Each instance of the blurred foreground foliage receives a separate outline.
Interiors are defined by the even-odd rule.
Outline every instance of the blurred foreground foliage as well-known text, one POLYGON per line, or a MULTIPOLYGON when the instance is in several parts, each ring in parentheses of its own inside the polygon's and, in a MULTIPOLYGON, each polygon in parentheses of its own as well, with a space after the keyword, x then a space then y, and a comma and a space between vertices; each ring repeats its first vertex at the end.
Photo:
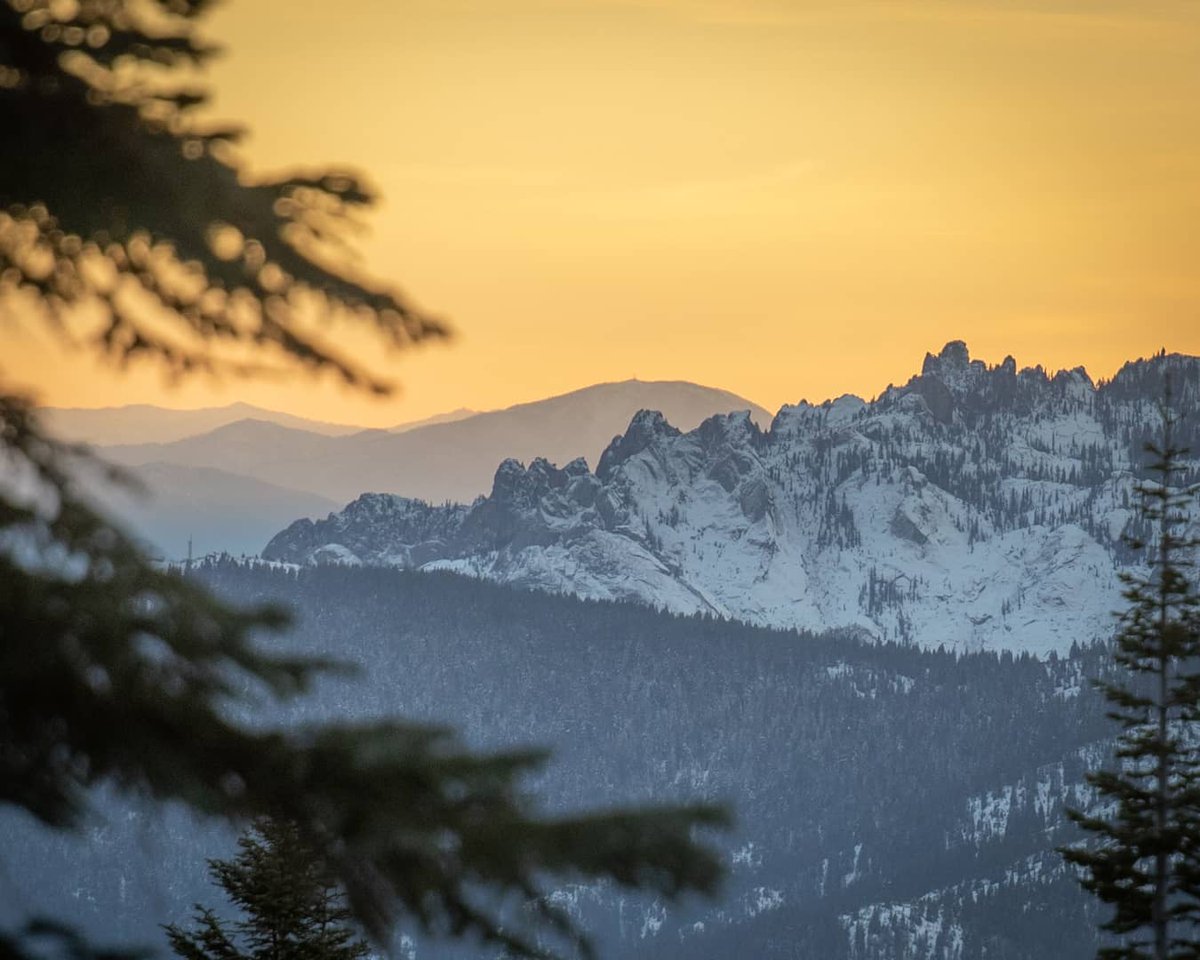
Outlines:
MULTIPOLYGON (((264 816, 287 818, 335 877, 358 924, 381 944, 402 915, 432 934, 472 935, 527 956, 589 951, 585 934, 546 898, 557 879, 604 880, 666 896, 715 891, 722 871, 716 856, 692 837, 697 827, 724 825, 725 813, 709 806, 617 810, 566 819, 545 816, 520 784, 547 759, 539 750, 478 755, 465 749, 450 730, 399 722, 273 730, 247 727, 231 720, 229 706, 302 694, 330 662, 273 656, 254 638, 287 625, 287 612, 274 608, 232 610, 189 578, 153 565, 126 535, 91 507, 84 488, 111 471, 85 451, 46 436, 28 399, 0 395, 0 800, 57 829, 78 828, 87 816, 89 788, 107 783, 240 825, 264 816)), ((194 77, 214 51, 195 31, 205 0, 0 0, 0 308, 29 309, 69 334, 84 320, 85 342, 117 362, 148 356, 179 377, 203 370, 250 372, 273 366, 333 371, 360 389, 385 392, 389 385, 315 336, 312 317, 360 321, 395 347, 445 335, 444 327, 407 304, 395 290, 357 274, 347 242, 357 213, 373 199, 357 178, 339 170, 252 180, 232 150, 239 131, 193 119, 206 94, 194 77)), ((55 921, 33 918, 24 930, 0 931, 0 960, 56 955, 88 960, 116 958, 55 921)))
POLYGON ((351 241, 374 195, 354 172, 329 169, 253 177, 235 152, 241 129, 197 118, 208 92, 198 81, 200 68, 218 51, 196 31, 196 18, 212 5, 204 0, 0 0, 0 290, 24 293, 53 322, 119 361, 150 355, 179 376, 203 369, 251 371, 299 365, 331 371, 363 389, 385 392, 390 386, 321 337, 317 320, 354 321, 400 347, 447 335, 445 326, 409 304, 394 288, 361 274, 351 241))

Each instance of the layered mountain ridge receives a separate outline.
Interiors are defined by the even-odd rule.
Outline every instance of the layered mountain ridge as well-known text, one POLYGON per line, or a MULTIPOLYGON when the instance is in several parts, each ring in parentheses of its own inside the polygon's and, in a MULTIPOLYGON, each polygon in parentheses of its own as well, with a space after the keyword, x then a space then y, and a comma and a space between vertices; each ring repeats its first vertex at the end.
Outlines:
POLYGON ((662 409, 679 424, 693 427, 715 413, 747 409, 765 425, 771 419, 767 411, 728 391, 677 381, 626 381, 593 385, 564 394, 493 411, 450 417, 400 430, 364 430, 341 436, 328 436, 255 417, 234 422, 202 434, 169 443, 144 443, 110 446, 103 452, 108 459, 131 468, 158 461, 184 466, 212 467, 346 503, 368 488, 438 502, 470 502, 488 490, 497 464, 504 458, 548 455, 562 463, 579 456, 595 457, 641 407, 662 409))
POLYGON ((558 467, 543 459, 502 462, 489 494, 470 505, 435 506, 395 495, 366 494, 324 521, 299 520, 271 540, 263 556, 296 563, 361 563, 425 569, 449 569, 500 582, 602 599, 632 600, 683 613, 706 612, 770 626, 856 630, 875 638, 968 650, 1006 648, 1044 654, 1110 636, 1121 603, 1119 573, 1137 560, 1122 543, 1122 534, 1138 532, 1133 491, 1145 459, 1143 447, 1160 429, 1158 405, 1170 380, 1178 443, 1200 451, 1200 360, 1169 354, 1127 364, 1111 381, 1096 385, 1082 368, 1050 374, 1038 367, 1019 370, 1011 357, 995 367, 973 359, 958 340, 925 357, 921 373, 868 403, 856 397, 783 407, 765 432, 744 412, 711 417, 685 434, 656 412, 642 410, 602 453, 593 472, 582 459, 558 467))

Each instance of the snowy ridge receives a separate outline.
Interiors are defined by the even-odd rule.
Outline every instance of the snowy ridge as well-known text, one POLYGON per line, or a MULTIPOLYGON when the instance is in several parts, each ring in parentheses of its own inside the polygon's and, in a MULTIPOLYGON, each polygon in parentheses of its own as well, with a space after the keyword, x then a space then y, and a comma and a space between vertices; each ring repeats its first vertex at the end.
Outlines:
POLYGON ((683 434, 654 411, 641 411, 603 453, 594 472, 580 459, 559 468, 542 459, 500 464, 491 493, 469 506, 434 507, 402 497, 368 494, 323 521, 298 521, 269 542, 264 557, 300 563, 357 563, 453 570, 500 582, 599 599, 632 600, 683 613, 705 612, 765 625, 821 630, 846 628, 874 638, 965 650, 1008 649, 1044 654, 1111 636, 1114 611, 1121 606, 1119 575, 1133 560, 1120 538, 1136 521, 1132 497, 1146 442, 1156 435, 1164 378, 1170 376, 1182 442, 1200 451, 1200 360, 1172 354, 1127 364, 1110 383, 1094 385, 1082 368, 1050 375, 1040 368, 1018 370, 1011 357, 993 368, 970 358, 965 344, 955 342, 925 359, 921 374, 868 403, 856 398, 783 407, 765 433, 745 413, 716 416, 683 434))

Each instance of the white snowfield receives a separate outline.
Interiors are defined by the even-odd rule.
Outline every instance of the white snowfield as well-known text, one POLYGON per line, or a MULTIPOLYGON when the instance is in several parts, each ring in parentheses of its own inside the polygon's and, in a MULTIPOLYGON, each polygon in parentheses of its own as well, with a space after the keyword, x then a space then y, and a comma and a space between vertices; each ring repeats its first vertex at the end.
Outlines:
POLYGON ((1157 436, 1164 375, 1170 376, 1181 441, 1200 449, 1200 360, 1175 354, 1127 364, 1111 382, 1095 386, 1081 368, 1048 376, 1041 368, 1018 370, 1011 359, 989 369, 957 341, 925 359, 922 374, 868 403, 854 397, 782 408, 765 434, 744 413, 715 416, 685 435, 654 412, 642 410, 604 452, 594 472, 580 459, 560 469, 539 458, 526 467, 512 460, 500 464, 491 494, 468 506, 436 507, 398 496, 367 494, 322 522, 298 521, 271 540, 263 556, 298 563, 337 562, 453 570, 499 582, 602 599, 632 600, 681 613, 705 613, 785 628, 850 629, 875 639, 965 650, 1003 649, 1043 655, 1111 636, 1122 601, 1119 574, 1140 559, 1120 541, 1137 523, 1134 487, 1146 459, 1143 444, 1157 436))

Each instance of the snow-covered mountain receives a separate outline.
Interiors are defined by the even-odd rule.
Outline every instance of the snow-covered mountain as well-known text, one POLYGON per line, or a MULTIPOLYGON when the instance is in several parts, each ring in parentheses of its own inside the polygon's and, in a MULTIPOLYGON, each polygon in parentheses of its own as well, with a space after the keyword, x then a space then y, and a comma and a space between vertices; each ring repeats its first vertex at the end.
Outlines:
POLYGON ((967 650, 1005 648, 1044 653, 1108 636, 1121 603, 1119 572, 1134 560, 1120 538, 1137 521, 1131 495, 1144 459, 1143 444, 1156 436, 1164 379, 1170 376, 1180 441, 1200 451, 1200 359, 1170 354, 1127 364, 1111 382, 1095 385, 1082 368, 1050 375, 1040 368, 1018 370, 1011 357, 993 368, 970 358, 965 343, 955 342, 925 359, 921 374, 869 403, 855 397, 783 407, 765 433, 745 414, 716 415, 684 434, 658 413, 643 410, 605 450, 594 472, 580 459, 559 468, 542 459, 501 463, 490 495, 469 506, 437 506, 393 495, 365 494, 325 521, 298 520, 269 542, 264 557, 301 563, 341 562, 452 569, 492 580, 597 598, 631 599, 678 612, 709 612, 759 624, 813 629, 856 628, 873 637, 967 650))

